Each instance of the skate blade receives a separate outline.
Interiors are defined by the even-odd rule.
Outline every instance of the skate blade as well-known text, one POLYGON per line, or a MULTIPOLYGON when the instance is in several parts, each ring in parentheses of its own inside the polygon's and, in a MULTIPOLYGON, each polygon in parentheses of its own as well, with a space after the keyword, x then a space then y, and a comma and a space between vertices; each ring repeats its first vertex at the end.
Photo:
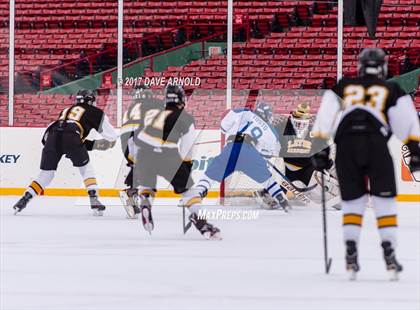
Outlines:
POLYGON ((136 214, 133 216, 129 216, 131 215, 127 214, 126 219, 138 219, 138 215, 136 214))
POLYGON ((202 235, 206 238, 204 239, 211 240, 222 240, 222 238, 220 232, 216 233, 212 235, 211 234, 210 232, 206 232, 202 235))
POLYGON ((15 210, 14 213, 15 216, 18 215, 18 212, 19 214, 21 210, 15 210))
POLYGON ((149 217, 150 213, 148 209, 149 208, 143 208, 142 212, 142 216, 143 226, 145 230, 149 232, 150 236, 154 227, 153 223, 149 220, 149 217))
POLYGON ((395 270, 388 270, 389 280, 393 282, 399 281, 399 272, 395 270))
POLYGON ((348 277, 350 281, 356 281, 357 279, 357 272, 353 270, 348 270, 348 277))
POLYGON ((97 217, 103 216, 103 212, 104 214, 103 210, 93 210, 93 216, 99 216, 97 217))

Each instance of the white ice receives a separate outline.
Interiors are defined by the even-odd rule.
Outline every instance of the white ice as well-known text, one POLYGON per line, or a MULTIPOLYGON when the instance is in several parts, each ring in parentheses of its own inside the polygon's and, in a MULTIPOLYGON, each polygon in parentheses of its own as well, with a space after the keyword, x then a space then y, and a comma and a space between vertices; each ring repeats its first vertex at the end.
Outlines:
POLYGON ((357 282, 349 282, 345 273, 341 229, 341 214, 337 211, 328 211, 329 250, 334 262, 329 276, 324 273, 322 240, 321 211, 316 208, 295 208, 290 214, 274 211, 261 210, 257 220, 249 221, 218 220, 213 222, 222 229, 223 241, 206 241, 194 229, 183 235, 181 229, 181 210, 174 206, 175 200, 161 199, 154 209, 155 229, 150 237, 143 228, 139 220, 126 220, 123 208, 115 206, 117 199, 103 199, 111 205, 103 217, 93 217, 88 207, 71 198, 38 197, 19 216, 14 216, 11 207, 18 197, 1 197, 1 291, 0 306, 1 310, 48 309, 84 310, 103 309, 236 309, 338 310, 363 309, 418 310, 420 305, 419 216, 420 206, 415 203, 399 203, 399 246, 397 254, 405 269, 399 282, 390 282, 384 268, 373 212, 368 208, 364 221, 360 253, 361 271, 357 282))

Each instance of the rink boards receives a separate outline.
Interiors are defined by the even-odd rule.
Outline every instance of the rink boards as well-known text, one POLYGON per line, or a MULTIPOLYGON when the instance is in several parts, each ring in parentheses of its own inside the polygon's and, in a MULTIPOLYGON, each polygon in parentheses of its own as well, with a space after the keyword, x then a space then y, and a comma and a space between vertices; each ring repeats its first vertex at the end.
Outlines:
MULTIPOLYGON (((14 128, 2 127, 0 131, 1 146, 0 151, 0 195, 20 195, 33 178, 38 174, 39 165, 42 147, 41 140, 44 128, 14 128)), ((90 152, 91 161, 95 169, 102 196, 118 196, 119 189, 124 188, 123 182, 126 171, 125 160, 118 140, 117 145, 112 149, 103 152, 97 151, 90 152)), ((416 179, 407 169, 404 156, 406 151, 400 142, 391 137, 389 145, 393 157, 399 194, 398 201, 420 201, 420 178, 416 179)), ((82 196, 86 194, 78 170, 72 167, 71 163, 68 159, 63 158, 57 171, 56 176, 49 188, 45 190, 44 195, 61 196, 82 196)), ((197 179, 205 170, 210 160, 220 152, 220 132, 216 130, 201 130, 198 135, 194 149, 193 179, 197 179)), ((160 179, 158 183, 159 197, 175 197, 166 181, 160 179)), ((209 193, 209 197, 218 197, 219 185, 215 184, 213 190, 209 193)))

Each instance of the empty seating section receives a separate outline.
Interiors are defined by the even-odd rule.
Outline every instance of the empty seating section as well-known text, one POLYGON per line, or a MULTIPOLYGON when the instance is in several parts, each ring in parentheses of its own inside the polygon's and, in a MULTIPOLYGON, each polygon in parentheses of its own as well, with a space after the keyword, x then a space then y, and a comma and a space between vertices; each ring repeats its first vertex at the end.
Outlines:
MULTIPOLYGON (((116 48, 117 40, 117 2, 112 0, 98 1, 81 0, 76 2, 68 0, 59 2, 48 0, 30 1, 16 0, 16 29, 15 42, 17 55, 22 55, 20 64, 17 71, 36 70, 38 65, 48 68, 56 64, 46 60, 42 54, 61 55, 61 60, 65 62, 76 58, 67 55, 78 54, 83 50, 90 56, 98 52, 104 45, 108 48, 116 48), (29 55, 36 55, 30 59, 29 55), (34 64, 35 59, 39 61, 34 64)), ((124 38, 128 44, 134 43, 143 37, 152 34, 158 34, 183 24, 196 24, 200 31, 202 36, 207 34, 211 31, 218 31, 227 27, 209 29, 208 25, 217 24, 226 24, 227 18, 227 1, 200 0, 196 1, 126 1, 124 7, 124 38)), ((260 1, 237 1, 235 5, 235 14, 242 14, 244 19, 255 20, 262 33, 267 33, 270 19, 277 14, 282 25, 287 27, 288 16, 294 14, 297 7, 308 7, 314 3, 310 1, 295 2, 291 1, 279 3, 275 1, 270 2, 260 1)), ((6 54, 8 46, 8 3, 0 3, 0 54, 6 54)), ((162 37, 163 44, 172 45, 174 34, 172 38, 162 37)), ((3 78, 6 64, 2 58, 0 73, 3 78)), ((7 80, 0 78, 0 82, 4 90, 7 86, 7 80)), ((91 61, 96 61, 93 57, 91 61)))
MULTIPOLYGON (((239 107, 249 104, 256 100, 264 100, 274 104, 277 113, 286 113, 300 101, 309 102, 314 113, 319 105, 319 95, 288 94, 288 89, 318 89, 330 87, 335 81, 336 75, 337 31, 337 9, 333 2, 317 1, 234 1, 234 18, 236 23, 248 23, 251 28, 251 36, 247 36, 245 42, 233 42, 233 90, 232 107, 239 107), (278 24, 278 28, 273 27, 273 16, 278 24)), ((115 0, 83 0, 79 1, 31 0, 16 0, 16 51, 16 71, 21 73, 24 80, 37 75, 40 69, 52 68, 79 59, 81 50, 93 56, 105 48, 115 48, 117 43, 117 4, 115 0)), ((420 0, 384 0, 378 22, 378 27, 375 39, 369 38, 365 27, 345 27, 344 34, 343 70, 345 75, 356 75, 357 56, 362 48, 376 46, 385 48, 389 56, 391 75, 398 75, 410 68, 420 68, 420 0)), ((174 35, 167 31, 183 25, 197 25, 202 36, 226 28, 227 1, 200 0, 194 1, 147 1, 131 0, 124 3, 124 37, 126 42, 137 44, 143 38, 153 34, 161 34, 165 44, 173 44, 174 35), (219 25, 215 30, 211 25, 219 25)), ((199 76, 202 84, 189 90, 188 109, 195 115, 198 127, 216 128, 225 110, 226 68, 226 56, 216 55, 206 59, 196 60, 179 67, 169 66, 164 72, 154 72, 149 68, 144 71, 144 77, 163 76, 168 77, 199 76)), ((52 94, 16 94, 15 99, 15 126, 45 126, 57 116, 58 112, 73 101, 68 95, 52 94)), ((7 126, 7 96, 1 93, 7 89, 8 65, 8 3, 2 2, 0 8, 0 126, 7 126)), ((105 96, 101 95, 98 102, 116 123, 116 99, 114 95, 105 96)), ((415 96, 417 109, 420 109, 420 87, 415 96)), ((129 97, 124 97, 124 106, 130 102, 129 97)))

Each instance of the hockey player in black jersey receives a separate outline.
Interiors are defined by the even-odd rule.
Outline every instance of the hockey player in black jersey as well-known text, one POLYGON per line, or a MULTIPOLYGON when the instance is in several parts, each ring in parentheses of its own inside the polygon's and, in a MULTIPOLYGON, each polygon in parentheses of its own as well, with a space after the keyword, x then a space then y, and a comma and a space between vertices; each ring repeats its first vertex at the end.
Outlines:
POLYGON ((120 192, 120 196, 123 202, 127 214, 127 218, 136 219, 137 215, 140 211, 134 202, 133 197, 137 193, 137 189, 133 185, 133 172, 137 154, 137 148, 134 143, 134 134, 138 129, 142 127, 141 118, 141 114, 150 109, 163 109, 164 105, 161 100, 156 99, 152 91, 146 85, 137 85, 132 92, 132 102, 123 115, 123 124, 120 132, 121 148, 130 170, 126 177, 124 182, 127 187, 126 189, 120 192))
MULTIPOLYGON (((376 214, 386 268, 390 272, 392 281, 398 279, 398 273, 402 271, 402 267, 397 260, 395 252, 397 244, 396 237, 397 224, 396 185, 393 162, 386 143, 392 134, 408 145, 411 155, 409 166, 412 171, 420 170, 420 131, 419 120, 411 98, 396 83, 386 81, 387 71, 387 63, 383 49, 369 48, 362 51, 359 58, 358 78, 342 78, 333 89, 325 92, 314 126, 314 132, 320 142, 335 134, 336 152, 336 166, 342 199, 344 239, 346 248, 346 256, 347 269, 354 280, 359 269, 358 256, 358 245, 363 216, 369 194, 376 214), (337 129, 334 124, 339 120, 337 129)), ((314 164, 318 170, 326 169, 329 164, 329 151, 327 147, 314 157, 314 164)))
MULTIPOLYGON (((165 107, 149 109, 141 113, 142 126, 135 133, 134 140, 138 148, 137 156, 138 162, 134 169, 134 185, 140 190, 137 199, 137 204, 140 208, 144 227, 150 234, 154 227, 152 215, 152 204, 158 176, 162 176, 172 185, 174 192, 183 195, 192 185, 191 173, 192 165, 192 150, 196 135, 193 116, 185 110, 185 93, 182 87, 178 85, 168 85, 165 90, 165 107)), ((199 219, 196 213, 191 213, 190 220, 201 233, 210 238, 215 236, 219 233, 218 229, 203 219, 199 219)))
POLYGON ((79 171, 82 177, 90 199, 91 207, 95 215, 101 215, 105 207, 98 199, 98 188, 92 164, 90 162, 88 151, 93 149, 100 150, 105 150, 113 146, 117 138, 117 135, 108 118, 101 109, 96 107, 96 98, 93 92, 89 90, 80 90, 76 96, 76 103, 72 106, 61 111, 59 118, 48 127, 44 134, 42 140, 43 146, 39 175, 29 186, 20 200, 14 205, 15 213, 16 214, 24 209, 29 201, 35 196, 41 194, 44 189, 49 185, 53 178, 59 162, 63 155, 71 160, 74 166, 79 168, 79 171), (101 134, 104 139, 93 141, 86 139, 91 129, 95 129, 101 134))

